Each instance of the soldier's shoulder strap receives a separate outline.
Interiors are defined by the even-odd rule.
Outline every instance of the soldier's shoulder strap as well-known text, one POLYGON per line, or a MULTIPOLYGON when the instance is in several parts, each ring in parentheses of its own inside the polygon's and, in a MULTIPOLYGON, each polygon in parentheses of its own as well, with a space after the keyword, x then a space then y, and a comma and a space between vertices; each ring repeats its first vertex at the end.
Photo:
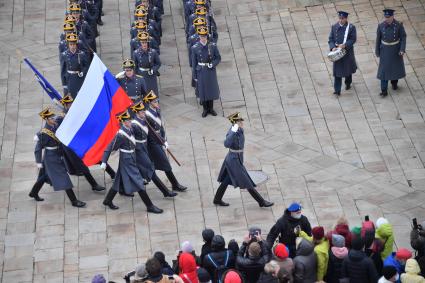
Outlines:
POLYGON ((60 142, 56 136, 55 133, 50 130, 46 128, 43 128, 40 132, 49 136, 55 140, 56 141, 60 143, 60 142))
POLYGON ((117 132, 121 135, 126 138, 134 144, 135 144, 135 137, 133 136, 128 135, 124 130, 121 129, 117 132))

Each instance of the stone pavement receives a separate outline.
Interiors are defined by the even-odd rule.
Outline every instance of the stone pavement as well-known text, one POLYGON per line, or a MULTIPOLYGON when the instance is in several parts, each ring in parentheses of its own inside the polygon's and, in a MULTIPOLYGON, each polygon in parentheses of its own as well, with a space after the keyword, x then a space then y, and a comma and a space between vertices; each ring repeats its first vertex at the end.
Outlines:
MULTIPOLYGON (((409 247, 408 238, 411 218, 425 216, 425 125, 423 116, 425 108, 425 0, 363 0, 330 2, 317 0, 213 1, 213 8, 219 31, 219 48, 223 59, 218 69, 222 98, 216 104, 220 116, 202 119, 191 87, 180 0, 165 1, 164 34, 161 49, 161 100, 171 149, 184 166, 174 166, 177 177, 191 189, 172 200, 163 198, 151 184, 147 188, 155 203, 166 211, 161 215, 148 215, 140 200, 117 197, 118 211, 106 210, 101 203, 104 193, 93 193, 84 178, 72 178, 80 198, 88 203, 87 209, 72 208, 63 193, 54 193, 47 185, 42 191, 43 203, 34 203, 27 195, 36 177, 32 136, 43 125, 37 114, 42 107, 50 103, 27 68, 18 59, 16 48, 31 59, 55 87, 60 88, 57 43, 65 7, 64 0, 0 1, 0 263, 1 282, 85 282, 96 273, 108 274, 110 280, 118 280, 156 250, 163 250, 171 261, 180 241, 191 240, 199 250, 201 243, 200 231, 207 225, 228 238, 241 239, 249 225, 260 225, 265 234, 291 200, 301 201, 311 222, 330 228, 338 216, 345 214, 352 225, 359 224, 365 214, 374 219, 384 214, 394 225, 397 246, 409 247), (241 111, 246 118, 246 166, 251 170, 263 170, 271 179, 259 188, 260 193, 277 203, 272 209, 260 209, 246 192, 230 189, 224 198, 232 204, 227 208, 217 208, 212 203, 218 172, 226 151, 221 143, 230 124, 223 117, 236 110, 241 111), (377 60, 373 54, 376 28, 383 6, 395 8, 407 31, 406 79, 400 81, 401 89, 384 99, 379 98, 379 83, 376 78, 377 60), (338 98, 332 96, 332 65, 326 60, 328 31, 338 9, 349 10, 351 22, 357 26, 358 38, 355 48, 359 69, 353 78, 353 88, 338 98)), ((105 17, 98 43, 100 56, 112 72, 119 72, 121 59, 129 55, 129 28, 134 1, 122 0, 104 0, 105 17)), ((112 181, 94 166, 92 173, 109 187, 112 181)))

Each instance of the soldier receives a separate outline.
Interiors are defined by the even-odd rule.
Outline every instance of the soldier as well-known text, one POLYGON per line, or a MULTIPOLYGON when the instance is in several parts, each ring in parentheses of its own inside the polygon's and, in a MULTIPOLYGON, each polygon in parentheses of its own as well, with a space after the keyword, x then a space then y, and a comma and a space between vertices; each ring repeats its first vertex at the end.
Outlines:
POLYGON ((144 38, 140 39, 141 44, 139 48, 133 53, 133 60, 135 64, 136 68, 136 72, 144 78, 146 83, 146 91, 149 92, 152 90, 156 95, 158 92, 158 87, 157 76, 160 76, 158 71, 161 65, 160 59, 158 54, 155 50, 150 48, 148 44, 148 38, 144 37, 144 38))
POLYGON ((75 98, 83 83, 84 79, 89 67, 89 60, 85 52, 78 50, 77 44, 78 38, 76 34, 68 34, 66 38, 68 45, 68 49, 61 54, 60 65, 61 63, 61 75, 62 83, 64 90, 64 95, 71 94, 73 98, 75 98))
POLYGON ((150 104, 146 112, 146 123, 149 129, 147 141, 147 145, 149 156, 154 165, 155 170, 159 170, 164 171, 167 177, 172 185, 172 190, 182 192, 187 190, 187 188, 179 183, 173 173, 172 168, 170 164, 163 146, 168 150, 168 143, 166 140, 165 131, 161 117, 159 103, 158 98, 152 91, 144 98, 144 102, 150 104))
POLYGON ((220 92, 217 79, 216 66, 221 62, 221 57, 216 44, 213 42, 209 41, 207 36, 208 30, 204 27, 196 29, 199 36, 199 42, 194 45, 191 50, 192 56, 192 74, 193 78, 196 82, 196 94, 203 106, 203 110, 202 117, 205 117, 209 114, 216 116, 217 114, 213 108, 213 100, 219 99, 220 92))
POLYGON ((384 97, 388 95, 388 82, 390 79, 394 91, 398 88, 398 80, 406 76, 403 57, 405 53, 406 45, 406 33, 402 22, 400 22, 394 19, 394 10, 390 9, 383 10, 385 19, 384 21, 378 25, 377 31, 376 46, 375 50, 376 56, 380 58, 377 77, 381 82, 381 91, 380 95, 384 97))
MULTIPOLYGON (((147 29, 143 31, 148 31, 151 36, 153 36, 160 46, 161 42, 161 35, 160 28, 157 22, 147 16, 148 14, 147 10, 143 8, 139 9, 136 9, 135 12, 134 16, 135 18, 135 22, 133 22, 132 27, 138 22, 136 21, 143 21, 145 24, 147 29)), ((137 32, 132 29, 130 33, 132 37, 133 38, 137 36, 137 32)))
POLYGON ((122 65, 124 72, 119 73, 116 77, 118 82, 132 100, 134 102, 138 100, 143 98, 147 94, 146 87, 146 83, 143 77, 135 74, 134 70, 135 66, 134 61, 129 59, 125 59, 122 65))
POLYGON ((348 13, 343 11, 338 11, 339 21, 332 26, 328 42, 330 50, 334 52, 337 48, 346 49, 346 55, 337 61, 333 63, 334 87, 334 93, 338 96, 341 94, 342 78, 345 77, 345 89, 348 90, 351 88, 352 78, 352 74, 356 72, 357 67, 355 59, 354 50, 354 45, 356 41, 356 28, 353 24, 349 24, 347 19, 348 17, 348 13))
POLYGON ((147 18, 150 19, 154 20, 157 24, 159 29, 158 31, 160 36, 162 36, 162 19, 161 14, 158 8, 152 5, 150 5, 149 0, 142 0, 140 4, 136 6, 136 9, 145 9, 147 12, 147 18))
MULTIPOLYGON (((61 40, 58 46, 59 52, 59 60, 61 60, 61 54, 67 50, 68 46, 66 39, 66 35, 69 34, 74 33, 76 32, 75 25, 72 23, 64 23, 63 26, 64 33, 63 34, 63 40, 61 40)), ((81 50, 86 52, 86 49, 83 42, 82 42, 80 38, 78 38, 77 45, 77 49, 81 50)))
MULTIPOLYGON (((192 63, 191 60, 192 54, 191 52, 192 46, 199 42, 199 35, 195 32, 194 34, 190 36, 187 40, 188 54, 189 62, 189 66, 192 67, 192 63)), ((206 28, 206 22, 205 18, 199 17, 194 20, 194 26, 196 26, 198 28, 202 27, 206 28)), ((194 87, 197 85, 193 83, 193 79, 192 82, 192 86, 194 87)))
POLYGON ((81 4, 83 18, 87 21, 91 28, 94 33, 95 37, 99 37, 99 32, 97 27, 99 15, 99 11, 97 5, 93 2, 95 1, 83 1, 81 4))
POLYGON ((229 206, 229 204, 223 201, 222 198, 229 184, 236 188, 247 189, 250 194, 258 203, 260 207, 271 207, 274 203, 264 200, 255 188, 255 184, 252 180, 243 164, 244 137, 243 122, 244 121, 239 112, 237 112, 227 117, 233 125, 227 134, 224 142, 224 146, 229 149, 220 171, 218 181, 221 183, 216 192, 213 203, 220 206, 229 206))
POLYGON ((195 9, 194 13, 189 16, 186 22, 185 29, 186 37, 188 37, 190 27, 193 23, 194 19, 198 17, 206 17, 207 13, 208 12, 206 7, 202 5, 197 5, 195 9))
MULTIPOLYGON (((64 162, 68 172, 71 175, 80 176, 84 176, 88 182, 91 186, 93 191, 102 191, 106 189, 99 185, 90 172, 89 168, 86 166, 78 155, 76 155, 74 151, 68 147, 62 144, 63 151, 64 155, 64 162)), ((60 101, 64 108, 64 115, 59 115, 56 121, 58 127, 59 127, 72 104, 74 100, 71 95, 65 95, 60 101)), ((106 170, 112 179, 115 177, 115 173, 113 169, 107 164, 106 170)))
POLYGON ((43 201, 43 199, 39 197, 38 193, 45 182, 47 182, 52 185, 55 191, 65 190, 65 191, 71 202, 72 206, 77 207, 83 207, 87 204, 78 200, 73 190, 73 185, 66 170, 62 157, 61 144, 55 135, 56 127, 55 115, 48 107, 38 114, 47 122, 44 127, 34 138, 36 144, 34 153, 36 162, 39 169, 39 176, 30 193, 29 196, 33 198, 37 201, 43 201), (44 150, 44 157, 43 154, 43 148, 44 150))
POLYGON ((90 48, 95 52, 96 52, 96 39, 95 41, 96 36, 95 31, 94 32, 88 23, 88 22, 84 20, 81 14, 81 6, 78 4, 71 4, 69 7, 69 11, 71 15, 75 18, 76 30, 77 28, 78 33, 83 33, 85 37, 90 48))
POLYGON ((157 51, 158 55, 160 55, 160 52, 159 45, 155 39, 151 36, 150 36, 148 32, 144 31, 139 31, 136 38, 131 39, 130 44, 130 48, 131 56, 133 56, 135 50, 137 50, 140 46, 141 45, 140 40, 146 40, 147 38, 148 44, 149 46, 157 51))
POLYGON ((147 138, 149 131, 149 129, 146 123, 146 118, 145 107, 142 101, 136 103, 131 106, 132 111, 135 113, 135 116, 131 122, 132 124, 132 129, 135 137, 136 145, 136 162, 140 172, 143 177, 146 181, 152 180, 154 184, 158 187, 165 197, 173 197, 177 195, 177 192, 169 191, 156 174, 155 172, 155 168, 152 162, 149 157, 147 147, 147 138))
POLYGON ((208 30, 209 35, 209 39, 213 42, 217 43, 218 39, 218 35, 217 31, 216 24, 212 17, 207 15, 206 17, 198 17, 194 19, 193 23, 189 28, 187 36, 189 39, 192 35, 196 34, 196 29, 201 26, 206 26, 208 30), (199 19, 204 19, 204 21, 200 21, 199 19), (212 19, 213 20, 208 20, 208 18, 212 19))
POLYGON ((144 20, 136 20, 132 25, 131 29, 130 30, 131 39, 137 38, 137 35, 141 32, 148 32, 150 36, 151 36, 154 38, 158 45, 159 47, 159 43, 157 39, 160 38, 155 28, 151 23, 147 24, 148 23, 144 20))
POLYGON ((131 129, 131 118, 127 110, 126 111, 117 116, 117 117, 121 123, 121 127, 117 134, 105 151, 102 160, 101 168, 104 169, 111 153, 116 150, 120 151, 119 163, 117 173, 114 182, 105 199, 102 204, 114 210, 120 208, 112 203, 113 200, 118 191, 124 190, 127 195, 137 192, 146 206, 148 212, 159 214, 164 211, 155 206, 150 199, 145 190, 143 179, 136 164, 135 139, 131 129))

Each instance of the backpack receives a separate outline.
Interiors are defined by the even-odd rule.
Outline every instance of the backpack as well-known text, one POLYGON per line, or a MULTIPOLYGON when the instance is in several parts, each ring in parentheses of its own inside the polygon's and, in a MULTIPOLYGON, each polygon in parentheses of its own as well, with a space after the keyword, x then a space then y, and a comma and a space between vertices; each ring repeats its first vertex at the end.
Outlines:
POLYGON ((214 266, 215 268, 215 276, 216 278, 218 283, 222 283, 222 277, 223 273, 227 270, 228 261, 230 252, 231 251, 227 250, 226 253, 224 265, 218 265, 217 263, 209 253, 207 256, 208 258, 214 266))

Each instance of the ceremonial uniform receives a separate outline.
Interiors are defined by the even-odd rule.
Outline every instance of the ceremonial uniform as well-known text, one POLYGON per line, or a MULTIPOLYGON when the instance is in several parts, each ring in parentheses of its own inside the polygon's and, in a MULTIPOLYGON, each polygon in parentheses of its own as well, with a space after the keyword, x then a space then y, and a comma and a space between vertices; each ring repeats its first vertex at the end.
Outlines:
MULTIPOLYGON (((339 46, 337 45, 343 44, 345 45, 346 55, 339 60, 333 63, 333 74, 335 78, 334 85, 335 94, 340 95, 342 82, 342 79, 344 76, 345 80, 346 89, 350 89, 352 81, 352 74, 356 72, 357 68, 354 51, 354 45, 356 41, 356 27, 350 23, 346 22, 343 26, 338 22, 332 26, 328 42, 330 50, 339 46), (345 33, 348 26, 348 31, 347 38, 344 44, 345 33)), ((340 17, 345 14, 345 19, 348 15, 348 13, 340 11, 339 13, 340 17)))
POLYGON ((89 60, 85 52, 78 50, 74 53, 68 49, 61 54, 61 61, 60 59, 61 67, 61 77, 65 95, 69 93, 74 98, 76 97, 84 81, 87 72, 89 67, 89 60))
MULTIPOLYGON (((113 205, 112 201, 117 192, 124 191, 127 195, 131 195, 134 192, 138 192, 142 200, 145 204, 149 212, 162 213, 162 211, 153 205, 145 190, 144 182, 136 163, 136 155, 135 151, 136 145, 135 138, 132 132, 131 127, 127 128, 126 126, 122 125, 115 137, 105 151, 102 160, 102 168, 105 168, 110 155, 114 151, 119 150, 119 163, 116 176, 114 182, 103 203, 113 209, 119 208, 113 205)), ((125 111, 125 119, 129 121, 130 115, 125 111)))
MULTIPOLYGON (((398 80, 406 76, 403 57, 400 53, 404 54, 406 47, 406 33, 403 25, 400 21, 393 20, 391 23, 383 22, 378 25, 377 32, 375 52, 377 57, 379 57, 379 65, 377 74, 377 78, 381 81, 381 95, 385 96, 387 95, 388 81, 390 80, 393 86, 393 89, 397 89, 398 80)), ((383 13, 393 15, 394 10, 386 9, 383 13), (392 11, 389 13, 386 11, 392 11)))
POLYGON ((239 112, 231 115, 227 118, 232 122, 233 125, 226 135, 226 138, 224 142, 224 146, 229 149, 229 150, 223 163, 217 181, 221 183, 214 198, 214 203, 223 206, 227 206, 229 205, 221 200, 229 184, 236 188, 247 189, 253 198, 258 202, 261 207, 266 207, 271 206, 274 204, 265 200, 261 196, 255 189, 255 183, 253 182, 243 164, 243 155, 245 138, 244 137, 244 130, 238 126, 237 122, 244 121, 240 116, 239 112))
POLYGON ((152 90, 157 96, 159 94, 158 90, 158 86, 157 77, 160 73, 158 71, 161 65, 161 63, 157 52, 153 49, 149 48, 146 50, 140 48, 135 51, 133 55, 133 59, 135 63, 136 68, 136 72, 144 78, 146 83, 146 91, 148 92, 152 90))
MULTIPOLYGON (((134 51, 140 48, 141 44, 140 40, 136 37, 136 38, 131 39, 130 44, 130 49, 131 55, 133 58, 134 51)), ((156 50, 159 56, 160 54, 160 48, 158 43, 155 39, 155 38, 150 36, 149 39, 148 44, 150 48, 155 50, 155 52, 156 50)))
POLYGON ((143 77, 139 75, 136 75, 136 74, 131 77, 129 77, 124 74, 117 78, 118 82, 120 85, 125 91, 130 98, 134 101, 135 101, 142 98, 147 94, 146 83, 143 77))

